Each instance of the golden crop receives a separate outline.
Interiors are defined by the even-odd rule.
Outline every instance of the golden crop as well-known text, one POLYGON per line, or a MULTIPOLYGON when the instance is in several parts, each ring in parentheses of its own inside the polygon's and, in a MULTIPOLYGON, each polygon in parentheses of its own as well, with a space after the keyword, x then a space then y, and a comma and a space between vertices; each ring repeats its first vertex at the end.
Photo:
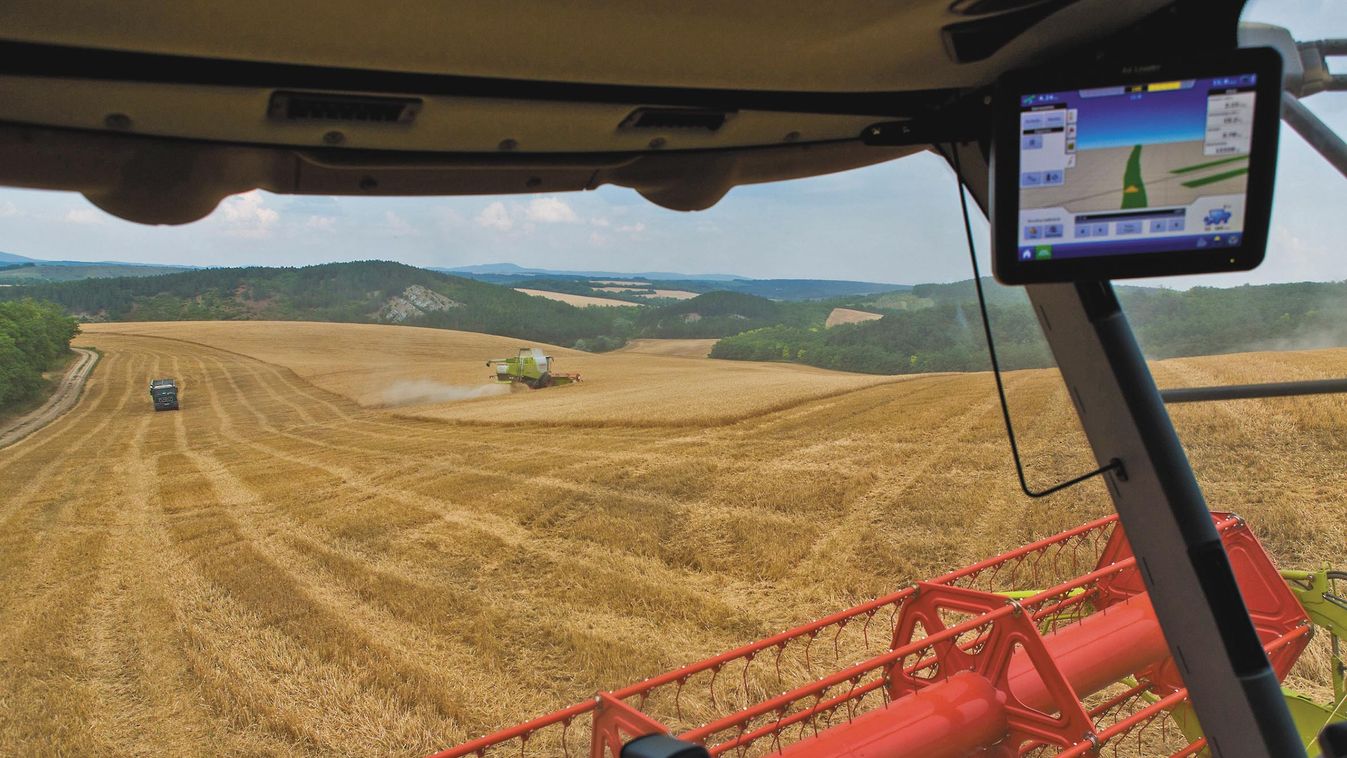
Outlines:
MULTIPOLYGON (((728 648, 1105 514, 1111 507, 1102 484, 1091 482, 1039 503, 1019 496, 989 375, 874 377, 782 365, 711 361, 627 351, 598 356, 550 347, 560 370, 581 372, 581 385, 436 402, 415 393, 389 400, 389 386, 476 388, 487 382, 485 360, 514 354, 519 339, 392 326, 218 322, 89 325, 81 339, 105 354, 74 411, 0 454, 0 754, 418 754, 452 744, 728 648), (183 410, 155 414, 145 388, 150 377, 178 378, 183 410)), ((1347 402, 1340 396, 1177 406, 1173 414, 1212 507, 1243 514, 1281 566, 1347 565, 1347 402)), ((1055 371, 1022 371, 1006 377, 1031 479, 1041 485, 1092 465, 1055 371)), ((1347 350, 1175 359, 1155 366, 1161 386, 1341 376, 1347 350)), ((1317 647, 1293 684, 1323 694, 1327 671, 1317 647)))

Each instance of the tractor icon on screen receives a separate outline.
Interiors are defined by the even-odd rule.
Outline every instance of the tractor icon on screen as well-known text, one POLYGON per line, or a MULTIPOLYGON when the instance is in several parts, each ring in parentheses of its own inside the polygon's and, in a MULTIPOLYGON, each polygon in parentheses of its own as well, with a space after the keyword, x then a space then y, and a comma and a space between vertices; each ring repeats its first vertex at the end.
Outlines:
POLYGON ((1230 221, 1232 215, 1230 211, 1223 208, 1214 208, 1208 213, 1204 219, 1204 224, 1208 226, 1216 226, 1224 224, 1230 221))

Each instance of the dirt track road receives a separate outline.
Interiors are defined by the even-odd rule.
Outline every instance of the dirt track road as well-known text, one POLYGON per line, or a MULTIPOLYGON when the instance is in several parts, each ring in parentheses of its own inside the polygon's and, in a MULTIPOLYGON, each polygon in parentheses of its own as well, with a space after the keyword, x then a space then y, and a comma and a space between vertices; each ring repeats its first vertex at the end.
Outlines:
POLYGON ((0 427, 0 449, 15 443, 59 417, 71 408, 78 399, 85 382, 97 361, 97 353, 91 350, 80 348, 71 348, 81 356, 70 367, 53 394, 41 407, 0 427))

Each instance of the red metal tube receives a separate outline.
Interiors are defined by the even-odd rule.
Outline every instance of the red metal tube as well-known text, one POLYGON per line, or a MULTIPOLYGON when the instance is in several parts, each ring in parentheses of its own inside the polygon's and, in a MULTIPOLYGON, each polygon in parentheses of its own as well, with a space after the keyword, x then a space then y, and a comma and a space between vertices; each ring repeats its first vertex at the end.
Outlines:
MULTIPOLYGON (((1056 666, 1081 699, 1168 657, 1167 643, 1147 595, 1136 595, 1101 612, 1086 617, 1043 638, 1056 666)), ((1051 699, 1040 675, 1027 655, 1020 652, 1013 657, 1009 667, 1010 692, 1023 704, 1037 710, 1051 710, 1051 699)))
POLYGON ((969 755, 969 746, 990 745, 1006 734, 1007 724, 1004 697, 986 678, 972 672, 960 672, 939 683, 904 697, 887 707, 856 718, 850 723, 820 732, 818 736, 787 747, 779 754, 784 758, 805 758, 809 756, 828 756, 832 758, 886 758, 890 756, 921 756, 925 758, 956 758, 969 755))
MULTIPOLYGON (((788 758, 908 758, 968 755, 973 750, 995 744, 1007 734, 1006 698, 985 677, 969 672, 962 672, 826 731, 813 738, 796 743, 781 753, 788 758)), ((1166 643, 1148 597, 1139 594, 1045 636, 1043 641, 1059 670, 1079 697, 1084 697, 1169 656, 1166 643)), ((1054 710, 1049 690, 1027 654, 1017 650, 1009 664, 1008 680, 1011 693, 1025 706, 1042 711, 1054 710)))

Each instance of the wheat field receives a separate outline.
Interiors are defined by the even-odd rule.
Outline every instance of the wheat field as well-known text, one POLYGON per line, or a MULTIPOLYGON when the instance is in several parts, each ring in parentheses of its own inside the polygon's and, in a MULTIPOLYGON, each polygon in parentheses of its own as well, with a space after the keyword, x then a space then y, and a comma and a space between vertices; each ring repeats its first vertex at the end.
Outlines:
POLYGON ((531 296, 540 297, 566 303, 578 307, 639 307, 639 304, 614 299, 574 294, 523 288, 518 288, 514 290, 531 296))
MULTIPOLYGON (((580 385, 441 400, 389 398, 389 388, 403 382, 472 389, 485 384, 487 358, 504 357, 525 343, 509 338, 392 326, 219 322, 90 325, 77 341, 104 354, 78 406, 51 426, 0 452, 0 755, 95 754, 418 755, 540 714, 1084 522, 1111 510, 1103 485, 1090 482, 1040 503, 1019 496, 988 374, 880 377, 632 352, 596 356, 550 347, 559 369, 583 374, 580 385), (162 375, 180 380, 182 411, 155 414, 146 382, 162 375)), ((1174 417, 1212 507, 1243 514, 1282 567, 1347 566, 1347 399, 1321 397, 1175 406, 1174 417)), ((1041 484, 1091 465, 1055 371, 1021 371, 1006 376, 1031 478, 1041 484)), ((1169 360, 1154 366, 1161 386, 1342 376, 1347 349, 1169 360)), ((1292 683, 1322 696, 1328 673, 1318 650, 1292 683)))
POLYGON ((854 309, 837 307, 831 311, 825 322, 826 328, 844 324, 854 324, 883 318, 882 314, 878 314, 854 309))
POLYGON ((708 358, 718 339, 695 339, 638 339, 630 340, 614 353, 633 352, 648 355, 675 356, 689 358, 708 358))

